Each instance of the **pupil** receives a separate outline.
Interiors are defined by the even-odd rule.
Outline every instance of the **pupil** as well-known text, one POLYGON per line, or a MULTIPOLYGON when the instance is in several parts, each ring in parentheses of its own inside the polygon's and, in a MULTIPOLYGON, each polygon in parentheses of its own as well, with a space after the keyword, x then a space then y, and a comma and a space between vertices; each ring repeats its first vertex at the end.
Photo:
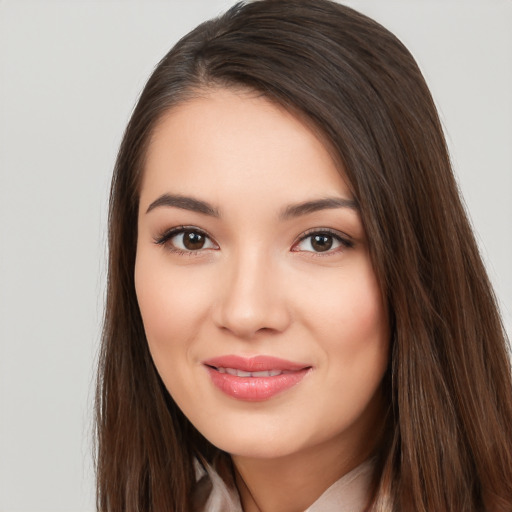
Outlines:
POLYGON ((332 236, 326 235, 315 235, 312 240, 312 247, 318 252, 323 252, 329 250, 333 244, 333 240, 332 236))
POLYGON ((185 231, 183 237, 183 243, 186 248, 190 250, 196 250, 201 249, 204 245, 205 241, 205 237, 201 234, 196 232, 190 231, 185 231))

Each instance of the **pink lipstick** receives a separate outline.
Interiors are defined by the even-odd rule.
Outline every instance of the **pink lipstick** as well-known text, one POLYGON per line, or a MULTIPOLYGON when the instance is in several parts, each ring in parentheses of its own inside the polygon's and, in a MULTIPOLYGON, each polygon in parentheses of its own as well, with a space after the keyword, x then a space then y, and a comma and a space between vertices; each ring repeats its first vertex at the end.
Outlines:
POLYGON ((270 398, 298 384, 311 369, 310 365, 293 362, 269 356, 257 356, 249 358, 233 355, 227 355, 210 359, 203 362, 212 380, 213 384, 226 394, 237 399, 249 401, 262 401, 270 398))

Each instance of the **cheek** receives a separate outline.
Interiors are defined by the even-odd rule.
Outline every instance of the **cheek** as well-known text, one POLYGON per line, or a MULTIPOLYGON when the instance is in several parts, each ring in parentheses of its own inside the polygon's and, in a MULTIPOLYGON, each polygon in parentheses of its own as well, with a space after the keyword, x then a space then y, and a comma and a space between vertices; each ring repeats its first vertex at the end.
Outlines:
POLYGON ((325 364, 327 381, 333 392, 333 396, 343 396, 347 404, 351 403, 354 410, 359 415, 378 388, 388 364, 389 354, 389 340, 390 334, 387 313, 376 279, 369 263, 335 281, 343 284, 336 286, 319 286, 316 293, 312 294, 308 307, 310 314, 310 327, 314 330, 325 364), (330 293, 321 292, 328 289, 330 293))
POLYGON ((321 332, 317 339, 322 340, 321 346, 326 362, 325 380, 330 402, 329 413, 325 415, 325 428, 334 430, 352 425, 356 430, 366 423, 372 424, 381 413, 381 398, 378 392, 389 361, 389 328, 386 308, 383 303, 373 272, 368 268, 343 281, 344 285, 331 295, 329 303, 324 302, 324 309, 317 308, 315 314, 324 320, 316 325, 321 332))
POLYGON ((356 353, 368 345, 380 344, 388 339, 389 332, 387 314, 376 279, 369 263, 365 263, 350 272, 325 282, 318 281, 315 286, 310 288, 311 292, 305 310, 304 317, 309 319, 310 323, 319 335, 320 340, 325 340, 326 347, 329 351, 343 348, 348 350, 353 349, 356 353))
POLYGON ((207 290, 197 285, 205 280, 191 278, 190 273, 181 269, 171 269, 165 262, 165 258, 159 258, 152 254, 145 254, 142 250, 137 256, 135 268, 135 284, 137 297, 149 349, 156 368, 166 387, 180 407, 192 401, 191 390, 195 389, 190 372, 186 370, 195 364, 194 342, 198 337, 199 326, 207 308, 207 290))
POLYGON ((162 366, 160 359, 171 353, 175 355, 187 347, 188 343, 194 338, 201 319, 206 313, 209 300, 203 279, 186 271, 177 271, 157 258, 145 254, 141 251, 137 256, 135 268, 135 284, 137 298, 142 317, 148 343, 155 362, 158 367, 162 366))

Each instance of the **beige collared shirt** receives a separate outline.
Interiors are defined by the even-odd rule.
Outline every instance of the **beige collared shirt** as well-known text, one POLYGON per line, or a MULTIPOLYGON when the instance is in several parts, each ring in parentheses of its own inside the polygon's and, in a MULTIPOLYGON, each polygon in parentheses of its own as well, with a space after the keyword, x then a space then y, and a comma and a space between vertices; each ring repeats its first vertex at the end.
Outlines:
MULTIPOLYGON (((308 508, 303 512, 363 512, 367 503, 374 464, 373 460, 369 459, 338 480, 332 485, 308 508)), ((238 492, 231 476, 227 470, 220 468, 219 473, 208 465, 204 466, 196 462, 197 487, 194 497, 194 510, 198 512, 243 512, 238 492)))

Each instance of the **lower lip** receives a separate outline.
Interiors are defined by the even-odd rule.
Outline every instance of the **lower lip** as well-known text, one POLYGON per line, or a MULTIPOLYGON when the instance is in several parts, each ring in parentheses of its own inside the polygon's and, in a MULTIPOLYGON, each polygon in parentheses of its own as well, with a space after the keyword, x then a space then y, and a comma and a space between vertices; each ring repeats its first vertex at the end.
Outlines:
POLYGON ((261 401, 269 399, 282 392, 291 388, 300 382, 310 370, 312 368, 307 368, 271 377, 241 377, 235 376, 225 373, 221 373, 211 367, 207 366, 208 371, 214 385, 227 395, 240 400, 251 401, 261 401))

